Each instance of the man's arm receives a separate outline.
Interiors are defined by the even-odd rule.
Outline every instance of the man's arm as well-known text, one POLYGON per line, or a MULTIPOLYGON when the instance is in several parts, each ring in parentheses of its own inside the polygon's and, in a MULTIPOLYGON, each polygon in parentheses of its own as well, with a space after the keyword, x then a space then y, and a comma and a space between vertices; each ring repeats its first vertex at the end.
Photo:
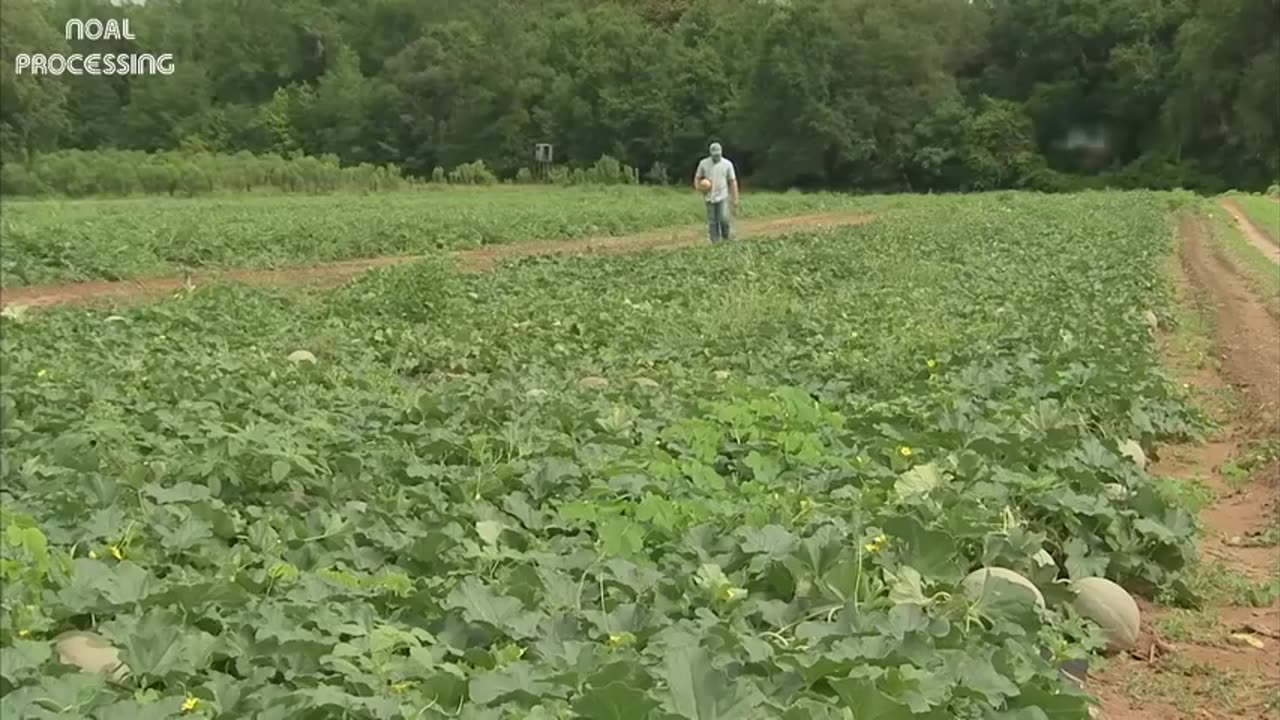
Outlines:
POLYGON ((692 186, 695 191, 699 191, 698 182, 705 177, 705 170, 701 161, 700 161, 697 166, 692 182, 692 186))
POLYGON ((736 207, 740 205, 739 184, 736 175, 736 168, 730 163, 728 175, 729 184, 733 205, 736 207))

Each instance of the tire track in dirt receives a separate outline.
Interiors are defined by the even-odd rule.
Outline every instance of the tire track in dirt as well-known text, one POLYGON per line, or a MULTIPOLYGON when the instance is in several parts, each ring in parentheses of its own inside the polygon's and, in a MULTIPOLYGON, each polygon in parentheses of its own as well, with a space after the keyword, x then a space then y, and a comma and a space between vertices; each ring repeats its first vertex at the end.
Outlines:
MULTIPOLYGON (((0 290, 0 307, 21 306, 36 308, 107 300, 121 302, 161 298, 183 289, 213 282, 235 282, 264 286, 333 287, 370 270, 408 263, 422 259, 422 254, 361 259, 283 269, 210 271, 182 277, 157 277, 118 281, 98 281, 28 286, 0 290)), ((680 226, 627 235, 576 240, 532 241, 488 246, 451 253, 462 272, 490 271, 504 261, 537 256, 585 256, 616 255, 694 246, 706 242, 703 226, 680 226)), ((850 212, 826 212, 766 219, 738 220, 734 225, 735 239, 747 239, 806 230, 865 224, 874 218, 870 214, 850 212)))
POLYGON ((1191 282, 1206 295, 1215 308, 1216 344, 1223 360, 1225 376, 1245 391, 1248 408, 1261 416, 1263 434, 1274 438, 1279 430, 1277 408, 1280 404, 1280 323, 1266 302, 1256 296, 1250 285, 1221 254, 1213 250, 1214 238, 1206 219, 1198 217, 1184 217, 1180 222, 1180 234, 1183 244, 1184 266, 1191 282))
MULTIPOLYGON (((1166 448, 1150 471, 1154 476, 1206 480, 1214 500, 1201 514, 1204 530, 1199 553, 1215 575, 1233 573, 1254 582, 1264 582, 1280 573, 1280 549, 1273 547, 1242 547, 1242 539, 1276 525, 1280 506, 1280 462, 1274 461, 1256 470, 1243 484, 1228 477, 1229 464, 1239 459, 1251 441, 1280 438, 1276 409, 1280 399, 1280 323, 1216 249, 1209 219, 1184 215, 1179 219, 1180 265, 1176 270, 1177 289, 1182 296, 1196 296, 1205 303, 1213 325, 1212 352, 1220 361, 1216 367, 1189 361, 1163 336, 1162 353, 1184 381, 1211 399, 1206 408, 1223 429, 1203 445, 1166 448), (1222 390, 1234 385, 1239 402, 1224 401, 1222 390)), ((1137 653, 1113 658, 1091 689, 1103 700, 1102 720, 1246 720, 1276 717, 1277 708, 1267 707, 1280 699, 1280 604, 1257 608, 1220 598, 1204 614, 1189 614, 1143 602, 1142 636, 1137 653), (1264 646, 1232 645, 1231 635, 1244 631, 1264 646), (1186 626, 1195 628, 1181 637, 1168 637, 1167 633, 1186 626)), ((1213 577, 1210 582, 1227 583, 1224 577, 1213 577)))
POLYGON ((1249 243, 1271 261, 1280 264, 1280 245, 1273 241, 1255 224, 1235 201, 1229 198, 1220 198, 1219 203, 1233 218, 1236 224, 1249 243))

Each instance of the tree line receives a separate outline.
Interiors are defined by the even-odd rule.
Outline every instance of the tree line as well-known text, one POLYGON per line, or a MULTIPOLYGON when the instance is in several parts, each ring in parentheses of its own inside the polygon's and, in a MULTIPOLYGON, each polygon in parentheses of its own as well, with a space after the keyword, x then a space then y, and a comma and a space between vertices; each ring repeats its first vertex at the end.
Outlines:
MULTIPOLYGON (((325 158, 378 183, 437 176, 529 178, 535 142, 552 142, 561 179, 609 159, 647 182, 684 181, 710 140, 718 140, 755 186, 887 191, 1058 190, 1105 186, 1263 189, 1280 177, 1280 0, 538 0, 149 0, 141 5, 97 0, 0 0, 0 159, 12 189, 71 157, 100 175, 138 161, 136 152, 205 157, 219 155, 325 158), (172 75, 34 75, 14 69, 19 53, 173 53, 172 75), (67 40, 63 30, 69 18, 128 19, 134 39, 67 40), (74 151, 106 151, 95 162, 74 151)), ((157 169, 151 183, 176 182, 157 169)), ((296 172, 333 172, 304 164, 296 172)))
POLYGON ((255 154, 242 150, 231 154, 200 151, 81 150, 73 149, 35 154, 26 161, 0 164, 0 196, 53 196, 72 197, 150 195, 190 196, 261 191, 289 193, 373 192, 414 187, 450 185, 485 186, 501 182, 604 186, 641 183, 668 184, 671 176, 659 165, 645 175, 607 155, 587 167, 554 166, 543 174, 522 167, 511 178, 501 178, 482 161, 467 162, 449 169, 437 166, 428 178, 406 176, 398 165, 343 165, 336 155, 296 155, 291 158, 272 153, 255 154))

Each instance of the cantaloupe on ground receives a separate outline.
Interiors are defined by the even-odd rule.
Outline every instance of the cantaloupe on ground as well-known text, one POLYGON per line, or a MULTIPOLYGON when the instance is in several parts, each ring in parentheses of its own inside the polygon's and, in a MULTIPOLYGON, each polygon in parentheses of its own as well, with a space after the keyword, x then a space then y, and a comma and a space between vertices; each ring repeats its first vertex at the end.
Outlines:
POLYGON ((1131 459, 1140 470, 1145 470, 1148 461, 1145 453, 1140 444, 1133 440, 1127 440, 1118 446, 1121 454, 1131 459))
POLYGON ((106 675, 118 682, 123 680, 130 673, 129 668, 120 660, 120 652, 104 637, 95 633, 82 631, 71 631, 59 635, 55 640, 55 647, 62 664, 79 667, 84 672, 106 675))
POLYGON ((1041 592, 1031 581, 1014 571, 1005 568, 995 567, 977 569, 968 575, 962 582, 962 587, 967 594, 975 599, 983 597, 984 593, 990 593, 994 591, 993 585, 1000 582, 1009 583, 1020 588, 1029 600, 1033 600, 1041 609, 1045 609, 1045 601, 1041 592))
POLYGON ((609 387, 609 382, 606 378, 598 376, 589 376, 581 379, 578 384, 582 389, 601 390, 609 387))
POLYGON ((1072 582, 1072 589, 1078 594, 1072 605, 1080 615, 1098 624, 1108 639, 1108 650, 1113 652, 1133 649, 1136 645, 1140 626, 1140 611, 1132 596, 1117 584, 1104 578, 1090 577, 1072 582))

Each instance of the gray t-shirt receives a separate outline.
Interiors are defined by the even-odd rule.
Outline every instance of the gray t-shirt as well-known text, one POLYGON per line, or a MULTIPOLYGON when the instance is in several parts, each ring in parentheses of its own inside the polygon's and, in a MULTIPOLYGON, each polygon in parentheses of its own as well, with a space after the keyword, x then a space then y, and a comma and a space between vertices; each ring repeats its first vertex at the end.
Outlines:
POLYGON ((729 196, 729 186, 731 182, 736 180, 736 173, 732 162, 723 156, 717 163, 708 156, 699 162, 696 173, 696 179, 709 178, 712 182, 712 188, 705 198, 708 203, 725 201, 729 196))

